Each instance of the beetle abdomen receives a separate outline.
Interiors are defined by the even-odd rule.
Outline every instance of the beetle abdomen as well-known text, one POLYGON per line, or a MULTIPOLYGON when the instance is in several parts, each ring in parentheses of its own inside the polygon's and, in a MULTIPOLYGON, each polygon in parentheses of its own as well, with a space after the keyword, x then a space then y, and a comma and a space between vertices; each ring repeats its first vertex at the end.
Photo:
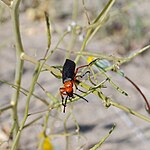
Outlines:
POLYGON ((66 59, 66 60, 63 66, 62 77, 63 83, 68 80, 74 80, 74 76, 75 70, 76 65, 75 62, 69 59, 66 59))

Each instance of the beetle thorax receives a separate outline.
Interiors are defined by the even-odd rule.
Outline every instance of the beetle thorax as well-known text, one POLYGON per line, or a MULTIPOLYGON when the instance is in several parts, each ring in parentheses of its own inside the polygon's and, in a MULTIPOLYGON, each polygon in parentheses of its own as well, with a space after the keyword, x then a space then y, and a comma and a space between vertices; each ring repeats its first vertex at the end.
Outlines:
POLYGON ((73 93, 73 81, 69 80, 70 81, 66 81, 64 84, 64 86, 66 90, 66 92, 70 94, 73 93))

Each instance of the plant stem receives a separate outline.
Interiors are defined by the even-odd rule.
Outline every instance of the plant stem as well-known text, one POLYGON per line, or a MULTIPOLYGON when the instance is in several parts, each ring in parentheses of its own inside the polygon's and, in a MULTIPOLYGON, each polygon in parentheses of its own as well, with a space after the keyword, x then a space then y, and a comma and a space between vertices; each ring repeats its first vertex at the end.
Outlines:
POLYGON ((33 94, 34 88, 38 78, 43 65, 44 64, 40 64, 40 61, 37 65, 36 69, 34 73, 32 81, 29 92, 27 98, 26 106, 25 111, 24 117, 22 122, 20 126, 16 136, 14 140, 12 145, 11 150, 15 150, 16 148, 16 144, 18 143, 21 133, 23 129, 28 116, 29 105, 31 97, 33 94))
POLYGON ((1 2, 3 2, 6 6, 10 6, 11 5, 11 1, 9 0, 1 0, 1 2))
MULTIPOLYGON (((49 71, 51 72, 49 73, 51 73, 59 78, 61 78, 61 74, 59 70, 54 67, 48 65, 44 63, 43 68, 49 71)), ((24 53, 22 53, 20 57, 22 60, 25 60, 30 62, 34 64, 37 64, 38 62, 36 59, 24 53)))
MULTIPOLYGON (((93 32, 95 33, 93 34, 95 34, 101 26, 102 23, 105 19, 109 11, 113 4, 114 4, 115 0, 109 0, 109 1, 104 8, 101 13, 97 16, 92 25, 96 23, 100 23, 99 24, 97 28, 92 28, 94 27, 89 28, 86 34, 86 36, 83 42, 82 46, 80 50, 80 52, 81 54, 84 50, 89 41, 90 38, 93 32), (95 30, 96 32, 94 32, 95 30)), ((79 60, 81 56, 82 55, 78 55, 75 60, 75 61, 77 64, 79 60)))
POLYGON ((7 105, 9 106, 6 106, 2 108, 0 108, 0 116, 3 111, 4 113, 4 111, 12 108, 12 105, 7 105))
POLYGON ((90 150, 96 150, 102 146, 102 145, 107 139, 114 130, 116 126, 116 125, 115 123, 107 135, 104 136, 97 144, 93 146, 90 150))
MULTIPOLYGON (((24 61, 20 59, 20 56, 23 51, 24 51, 23 48, 21 40, 19 24, 19 5, 21 0, 15 0, 12 2, 11 9, 11 17, 13 26, 13 30, 14 34, 13 32, 15 38, 16 54, 16 62, 15 79, 14 83, 17 87, 17 89, 13 94, 11 100, 11 105, 13 106, 12 109, 13 125, 13 130, 14 131, 12 131, 14 138, 17 133, 19 129, 18 114, 17 109, 20 90, 21 81, 23 68, 23 63, 24 61)), ((17 150, 17 146, 16 144, 16 148, 17 150)))
MULTIPOLYGON (((49 105, 49 102, 47 100, 40 97, 33 93, 33 96, 42 102, 44 103, 42 104, 49 105)), ((2 83, 6 84, 15 89, 17 89, 17 86, 13 84, 3 80, 0 80, 0 83, 2 83)), ((27 95, 29 92, 27 89, 20 87, 20 92, 26 96, 27 96, 27 95)), ((11 107, 12 107, 12 106, 11 105, 11 107)))
MULTIPOLYGON (((93 90, 93 94, 97 95, 98 96, 102 99, 102 101, 106 107, 113 106, 118 108, 128 113, 130 113, 130 114, 135 116, 141 119, 150 123, 150 118, 136 112, 130 108, 119 104, 114 102, 108 97, 107 97, 100 91, 95 90, 94 92, 93 90)), ((86 89, 89 90, 90 90, 91 87, 89 85, 82 82, 79 84, 86 89)))

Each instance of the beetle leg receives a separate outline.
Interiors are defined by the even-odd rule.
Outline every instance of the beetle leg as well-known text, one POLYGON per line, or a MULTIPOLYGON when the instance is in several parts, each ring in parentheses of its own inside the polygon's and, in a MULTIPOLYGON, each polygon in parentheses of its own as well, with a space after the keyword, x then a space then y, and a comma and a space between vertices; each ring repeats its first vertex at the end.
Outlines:
POLYGON ((66 103, 67 105, 68 94, 67 97, 65 99, 65 103, 63 103, 64 108, 63 111, 65 114, 66 103))
MULTIPOLYGON (((75 76, 75 80, 76 78, 76 76, 79 70, 80 69, 86 67, 88 67, 92 65, 98 60, 100 59, 98 58, 94 60, 89 63, 89 64, 77 67, 74 74, 75 76)), ((81 76, 81 77, 82 78, 84 75, 81 76)), ((86 74, 88 71, 85 73, 86 74)))
POLYGON ((90 66, 88 65, 84 65, 82 66, 78 66, 80 67, 76 68, 75 75, 75 79, 76 77, 77 72, 78 74, 79 69, 90 66))
POLYGON ((66 92, 65 88, 61 87, 63 88, 60 88, 60 93, 62 100, 62 104, 64 108, 63 111, 65 114, 65 110, 67 102, 68 97, 69 97, 67 93, 66 92), (63 95, 67 95, 65 99, 65 101, 63 95))
POLYGON ((83 93, 87 93, 86 92, 78 88, 76 83, 74 82, 73 82, 75 86, 75 88, 79 91, 83 93))
POLYGON ((65 90, 64 88, 60 88, 60 93, 62 100, 62 104, 64 107, 64 97, 63 97, 65 90))
POLYGON ((76 93, 73 93, 73 94, 86 101, 87 103, 88 101, 88 100, 81 96, 76 93))
POLYGON ((84 73, 85 74, 75 76, 75 79, 79 77, 82 78, 88 73, 90 74, 90 71, 89 70, 84 73))

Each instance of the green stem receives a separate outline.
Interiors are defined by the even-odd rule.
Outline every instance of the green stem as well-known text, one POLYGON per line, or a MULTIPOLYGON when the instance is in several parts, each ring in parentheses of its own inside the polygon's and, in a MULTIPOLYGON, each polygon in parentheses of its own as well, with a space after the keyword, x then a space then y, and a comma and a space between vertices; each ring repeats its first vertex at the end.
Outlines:
POLYGON ((102 138, 100 142, 95 145, 94 144, 94 148, 93 146, 90 150, 96 150, 101 147, 101 146, 107 139, 114 130, 116 126, 116 125, 115 123, 107 135, 104 135, 106 136, 102 138))
MULTIPOLYGON (((13 26, 13 30, 15 39, 16 53, 16 64, 15 79, 14 83, 17 87, 17 89, 13 94, 11 100, 11 105, 13 106, 12 110, 13 124, 13 128, 14 130, 13 135, 15 138, 16 133, 17 133, 19 128, 18 115, 17 109, 20 90, 21 81, 23 68, 23 63, 24 61, 20 59, 20 56, 23 51, 24 51, 23 48, 21 40, 19 24, 19 5, 21 0, 15 0, 12 2, 11 9, 11 17, 13 26)), ((17 150, 17 145, 16 148, 17 150)))
POLYGON ((4 113, 4 111, 12 108, 12 105, 7 105, 9 106, 6 106, 2 108, 0 108, 0 116, 3 111, 4 113))
POLYGON ((43 116, 42 115, 38 117, 33 120, 24 126, 24 129, 30 126, 36 122, 36 121, 40 120, 43 116))
MULTIPOLYGON (((84 50, 87 44, 87 42, 93 30, 94 29, 89 29, 87 32, 86 36, 83 42, 82 46, 80 50, 80 52, 81 54, 84 50)), ((76 64, 77 64, 81 56, 82 55, 78 55, 75 60, 76 64)))
POLYGON ((47 136, 46 131, 46 130, 48 127, 47 128, 49 119, 50 111, 52 110, 48 110, 46 113, 44 121, 43 133, 45 137, 47 136))
MULTIPOLYGON (((49 105, 49 102, 47 100, 40 97, 33 93, 33 96, 42 102, 46 105, 49 105)), ((17 86, 13 84, 3 80, 0 80, 0 83, 3 83, 8 85, 15 89, 17 89, 17 86)), ((27 96, 27 95, 29 92, 27 89, 20 87, 20 92, 26 96, 27 96)))
MULTIPOLYGON (((64 128, 65 134, 68 134, 67 124, 67 120, 68 120, 71 114, 72 113, 68 113, 64 121, 64 128)), ((65 150, 69 150, 69 136, 66 136, 65 139, 66 141, 65 150)))
POLYGON ((11 5, 11 1, 9 0, 1 0, 1 2, 2 2, 7 6, 9 7, 11 5))
MULTIPOLYGON (((61 72, 59 70, 52 66, 50 66, 44 63, 43 68, 47 70, 47 71, 51 71, 49 72, 51 73, 57 77, 57 78, 61 78, 61 72)), ((37 64, 38 62, 36 59, 24 53, 22 53, 20 57, 22 60, 25 60, 30 62, 34 64, 37 64)))
POLYGON ((135 53, 135 51, 131 54, 125 59, 120 63, 128 62, 137 56, 150 48, 150 45, 148 45, 144 47, 139 50, 138 49, 135 53))
POLYGON ((78 10, 78 6, 79 2, 77 0, 73 0, 73 7, 72 16, 72 20, 76 21, 77 20, 78 10))
MULTIPOLYGON (((114 102, 108 97, 106 97, 100 90, 100 92, 96 90, 94 91, 93 92, 93 93, 101 98, 104 103, 106 107, 113 106, 118 108, 122 110, 135 116, 141 119, 150 123, 150 118, 147 117, 134 111, 130 108, 127 107, 114 102)), ((82 82, 79 84, 86 89, 88 90, 92 89, 91 88, 89 85, 82 82)))
POLYGON ((12 145, 11 150, 15 150, 16 148, 16 144, 18 143, 21 133, 23 129, 28 116, 29 105, 31 97, 33 94, 34 88, 38 78, 43 65, 43 63, 41 66, 40 61, 37 65, 36 69, 34 73, 33 80, 32 78, 32 83, 30 87, 29 93, 28 93, 26 105, 24 117, 22 122, 20 126, 16 136, 14 140, 12 145))
MULTIPOLYGON (((113 4, 114 4, 115 0, 109 0, 109 1, 104 8, 101 13, 97 16, 92 25, 96 23, 99 23, 98 28, 94 28, 92 27, 88 29, 86 36, 83 42, 82 46, 80 50, 80 52, 81 54, 84 50, 89 41, 89 39, 91 36, 93 32, 94 32, 94 35, 98 30, 101 26, 102 23, 105 19, 109 11, 113 4), (94 31, 96 31, 95 33, 94 31)), ((81 55, 78 55, 75 60, 75 61, 77 64, 79 60, 81 56, 81 55)))

